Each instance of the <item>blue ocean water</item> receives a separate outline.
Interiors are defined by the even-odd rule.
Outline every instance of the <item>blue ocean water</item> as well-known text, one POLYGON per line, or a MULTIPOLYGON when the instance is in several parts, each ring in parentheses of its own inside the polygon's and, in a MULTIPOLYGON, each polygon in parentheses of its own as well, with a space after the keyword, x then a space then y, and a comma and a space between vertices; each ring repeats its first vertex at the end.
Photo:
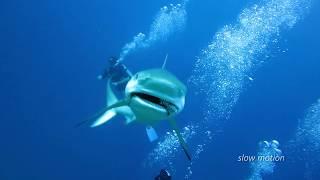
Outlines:
POLYGON ((223 179, 249 179, 254 171, 250 162, 238 162, 238 155, 256 155, 260 141, 277 139, 286 161, 276 163, 272 173, 262 174, 263 179, 319 179, 320 129, 318 100, 320 96, 319 46, 320 38, 320 2, 315 0, 309 4, 307 0, 233 1, 194 1, 165 0, 153 1, 57 1, 13 1, 1 2, 1 27, 0 100, 1 111, 0 141, 0 179, 7 180, 105 179, 112 180, 144 180, 153 179, 163 167, 172 171, 173 179, 193 179, 200 180, 223 179), (98 128, 74 128, 75 124, 93 114, 105 105, 105 83, 95 78, 106 66, 108 56, 120 56, 129 50, 123 61, 132 72, 153 68, 160 68, 167 53, 168 55, 167 69, 172 72, 188 86, 188 92, 185 109, 177 117, 179 126, 186 131, 185 135, 194 158, 192 163, 188 162, 179 146, 170 139, 169 126, 165 121, 156 127, 160 137, 157 143, 149 143, 143 126, 136 124, 126 126, 121 116, 98 128), (145 36, 139 41, 132 41, 140 32, 145 36))

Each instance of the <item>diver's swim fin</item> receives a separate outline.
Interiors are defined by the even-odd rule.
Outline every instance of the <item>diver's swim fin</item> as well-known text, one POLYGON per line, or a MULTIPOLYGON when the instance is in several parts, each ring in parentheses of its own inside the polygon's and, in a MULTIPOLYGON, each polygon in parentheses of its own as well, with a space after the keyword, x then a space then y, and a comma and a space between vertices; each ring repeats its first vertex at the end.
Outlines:
POLYGON ((152 126, 147 126, 146 129, 147 134, 150 142, 152 142, 158 139, 158 136, 156 132, 152 126))
POLYGON ((191 162, 191 156, 189 152, 188 147, 180 132, 174 119, 170 118, 169 121, 170 124, 172 128, 175 132, 178 138, 180 144, 184 151, 184 152, 186 155, 189 161, 190 160, 191 162))

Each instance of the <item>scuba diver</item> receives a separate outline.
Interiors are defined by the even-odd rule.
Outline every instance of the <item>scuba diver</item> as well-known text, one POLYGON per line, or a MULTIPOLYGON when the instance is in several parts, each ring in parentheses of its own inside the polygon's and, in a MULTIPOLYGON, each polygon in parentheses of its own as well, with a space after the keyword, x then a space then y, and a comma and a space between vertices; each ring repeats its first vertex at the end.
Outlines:
POLYGON ((102 74, 98 76, 98 79, 101 80, 105 79, 110 80, 111 84, 116 87, 117 90, 121 92, 122 90, 123 92, 125 88, 128 81, 131 79, 132 75, 132 74, 122 62, 118 59, 114 57, 110 57, 108 60, 109 67, 104 70, 102 74))
POLYGON ((163 169, 161 169, 160 174, 157 176, 156 176, 154 180, 171 180, 171 176, 169 172, 167 170, 163 169))

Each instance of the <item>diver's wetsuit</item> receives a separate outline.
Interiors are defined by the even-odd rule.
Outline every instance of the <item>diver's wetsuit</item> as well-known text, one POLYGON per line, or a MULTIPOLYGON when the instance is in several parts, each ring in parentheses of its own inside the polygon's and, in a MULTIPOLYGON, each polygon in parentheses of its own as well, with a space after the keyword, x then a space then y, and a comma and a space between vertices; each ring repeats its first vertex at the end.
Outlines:
POLYGON ((120 91, 124 91, 125 88, 127 83, 130 79, 132 75, 125 65, 120 62, 116 62, 115 64, 108 68, 102 73, 101 78, 102 79, 111 78, 111 83, 120 91))

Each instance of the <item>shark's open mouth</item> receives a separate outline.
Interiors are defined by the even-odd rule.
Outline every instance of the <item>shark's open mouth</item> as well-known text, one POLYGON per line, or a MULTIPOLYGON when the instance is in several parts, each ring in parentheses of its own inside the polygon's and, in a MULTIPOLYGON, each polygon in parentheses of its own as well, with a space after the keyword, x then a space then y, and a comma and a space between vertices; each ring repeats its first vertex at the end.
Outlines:
POLYGON ((140 98, 153 104, 155 104, 162 107, 163 108, 168 112, 168 116, 169 115, 173 113, 176 113, 178 111, 178 107, 174 104, 168 101, 155 96, 150 95, 145 93, 137 92, 133 93, 132 92, 131 96, 135 96, 140 98))

